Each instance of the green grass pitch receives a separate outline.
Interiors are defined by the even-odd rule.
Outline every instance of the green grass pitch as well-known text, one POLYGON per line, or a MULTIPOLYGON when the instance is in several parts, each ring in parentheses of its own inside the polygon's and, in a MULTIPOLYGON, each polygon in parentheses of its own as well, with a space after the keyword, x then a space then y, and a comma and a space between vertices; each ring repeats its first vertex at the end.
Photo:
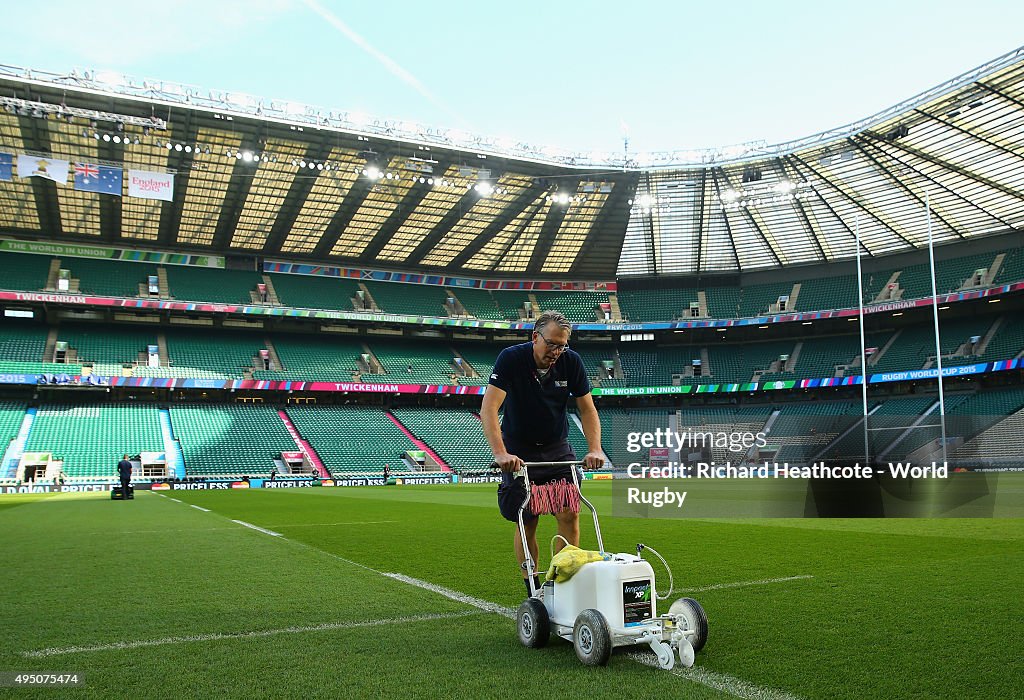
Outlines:
MULTIPOLYGON (((524 597, 511 552, 512 526, 497 515, 493 485, 168 493, 171 498, 141 490, 133 502, 112 502, 103 494, 0 496, 2 560, 0 672, 81 672, 86 687, 72 689, 0 689, 8 697, 376 697, 845 698, 1018 698, 1024 685, 1021 590, 1024 579, 1024 519, 902 520, 649 520, 611 517, 611 485, 592 481, 586 491, 598 507, 608 550, 631 551, 639 540, 656 548, 673 567, 677 598, 688 594, 702 602, 710 620, 709 641, 692 672, 670 673, 643 665, 618 650, 606 668, 582 667, 569 644, 556 639, 544 650, 521 648, 512 620, 380 574, 399 573, 513 609, 524 597), (734 587, 724 584, 796 577, 790 581, 734 587), (279 538, 232 522, 238 519, 283 535, 279 538)), ((543 566, 554 521, 548 517, 540 529, 543 566)), ((583 514, 583 546, 595 546, 589 519, 583 514)), ((653 561, 661 591, 668 586, 659 562, 653 561)))

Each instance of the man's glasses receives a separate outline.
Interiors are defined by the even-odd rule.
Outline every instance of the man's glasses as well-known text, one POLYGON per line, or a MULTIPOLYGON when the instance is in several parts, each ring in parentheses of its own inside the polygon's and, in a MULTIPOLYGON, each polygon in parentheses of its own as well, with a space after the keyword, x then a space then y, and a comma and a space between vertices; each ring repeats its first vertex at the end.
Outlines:
POLYGON ((537 334, 545 343, 550 349, 556 352, 563 352, 569 348, 569 344, 565 344, 555 343, 549 340, 538 331, 537 334))

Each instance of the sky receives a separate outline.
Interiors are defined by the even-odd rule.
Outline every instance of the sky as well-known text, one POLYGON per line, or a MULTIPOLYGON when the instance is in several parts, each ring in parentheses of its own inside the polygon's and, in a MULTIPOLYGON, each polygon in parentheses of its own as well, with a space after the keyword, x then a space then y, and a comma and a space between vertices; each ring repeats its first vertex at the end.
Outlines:
POLYGON ((57 72, 93 69, 345 110, 576 151, 642 152, 720 147, 754 141, 780 143, 844 125, 884 109, 1024 45, 1024 2, 877 1, 686 2, 520 0, 514 3, 460 2, 343 2, 339 0, 170 0, 145 6, 105 1, 5 2, 5 33, 0 63, 57 72))

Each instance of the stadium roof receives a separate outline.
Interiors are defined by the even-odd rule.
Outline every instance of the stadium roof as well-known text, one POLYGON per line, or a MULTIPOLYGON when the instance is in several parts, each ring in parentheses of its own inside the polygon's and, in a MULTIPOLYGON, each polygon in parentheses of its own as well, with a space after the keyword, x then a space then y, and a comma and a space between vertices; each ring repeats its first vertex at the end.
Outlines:
POLYGON ((858 227, 865 255, 876 256, 925 247, 928 239, 927 202, 936 244, 1024 228, 1024 47, 861 122, 774 147, 756 144, 721 149, 624 156, 543 151, 526 144, 506 144, 465 134, 283 102, 95 73, 52 74, 0 66, 0 150, 176 174, 172 202, 82 192, 38 178, 0 183, 0 227, 9 232, 43 238, 304 260, 353 266, 542 278, 609 279, 615 276, 730 273, 852 258, 858 227))

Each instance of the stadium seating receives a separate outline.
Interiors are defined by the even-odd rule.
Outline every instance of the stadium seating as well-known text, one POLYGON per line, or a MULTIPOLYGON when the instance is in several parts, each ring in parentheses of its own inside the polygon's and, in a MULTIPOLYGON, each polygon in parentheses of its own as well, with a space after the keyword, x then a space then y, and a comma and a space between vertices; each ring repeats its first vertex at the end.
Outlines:
POLYGON ((797 464, 806 462, 826 445, 848 429, 857 421, 862 413, 862 403, 855 401, 826 401, 776 405, 778 414, 766 437, 767 446, 778 448, 774 461, 797 464))
POLYGON ((408 450, 417 450, 416 446, 394 423, 382 408, 374 406, 290 406, 285 410, 300 433, 312 446, 332 474, 348 472, 381 472, 386 463, 393 474, 404 470, 402 455, 408 450))
POLYGON ((42 363, 49 329, 45 326, 31 324, 9 319, 3 319, 0 323, 0 361, 42 363))
POLYGON ((170 415, 175 435, 181 443, 187 476, 221 475, 225 476, 268 475, 282 451, 297 451, 296 444, 288 432, 275 407, 261 404, 179 404, 170 406, 170 415))
POLYGON ((477 471, 487 468, 493 459, 490 448, 484 437, 480 420, 475 413, 467 409, 428 407, 392 408, 392 414, 413 434, 429 446, 456 472, 477 471))
POLYGON ((385 313, 415 315, 438 317, 448 317, 448 312, 445 306, 447 295, 443 287, 430 285, 365 281, 364 283, 381 311, 385 313))
POLYGON ((123 454, 135 455, 141 452, 164 452, 157 405, 152 404, 88 404, 68 405, 50 404, 40 407, 25 448, 26 452, 50 452, 56 458, 63 458, 63 472, 70 477, 113 477, 117 475, 116 467, 123 454))
POLYGON ((825 310, 852 308, 857 307, 857 282, 856 275, 837 275, 832 277, 804 280, 800 280, 801 286, 795 305, 796 310, 803 312, 825 310))
POLYGON ((599 407, 602 429, 602 448, 616 466, 624 467, 632 462, 647 462, 648 452, 645 448, 639 452, 628 452, 629 434, 636 432, 641 433, 670 428, 674 412, 669 409, 659 409, 639 408, 633 409, 605 407, 599 407))
POLYGON ((0 288, 11 290, 38 291, 43 289, 46 285, 51 261, 50 257, 43 255, 12 253, 0 253, 0 288))
POLYGON ((169 265, 166 269, 170 295, 176 300, 243 305, 250 305, 252 301, 250 292, 255 291, 258 284, 263 282, 261 274, 253 271, 219 270, 177 265, 169 265))
MULTIPOLYGON (((271 339, 283 366, 283 370, 258 370, 253 373, 255 379, 286 381, 351 381, 354 373, 358 371, 357 359, 364 352, 362 342, 353 338, 342 336, 337 337, 325 335, 315 336, 278 334, 271 339)), ((366 380, 370 379, 372 375, 365 375, 366 380)))
POLYGON ((64 257, 62 261, 62 267, 70 270, 71 277, 79 279, 79 288, 82 293, 103 296, 134 298, 139 296, 139 285, 147 282, 149 276, 158 274, 157 265, 140 263, 64 257))
MULTIPOLYGON (((911 426, 924 411, 937 400, 932 396, 915 396, 917 397, 893 398, 884 401, 868 418, 869 451, 872 458, 877 456, 898 439, 905 430, 911 426)), ((857 421, 853 430, 829 445, 825 454, 825 458, 859 459, 863 461, 864 455, 864 435, 862 422, 857 421)))
POLYGON ((556 292, 540 291, 534 293, 542 312, 548 310, 560 311, 572 322, 594 322, 600 317, 598 310, 599 305, 608 303, 608 294, 604 292, 587 292, 565 291, 556 292))
POLYGON ((453 287, 451 289, 469 314, 479 319, 496 320, 505 320, 505 316, 491 292, 487 290, 473 288, 453 287))
POLYGON ((353 279, 308 275, 270 273, 268 275, 282 305, 290 307, 350 311, 354 310, 352 299, 358 289, 358 281, 353 279))
POLYGON ((145 352, 148 345, 157 345, 157 330, 153 328, 138 328, 127 326, 63 324, 59 327, 58 340, 68 342, 70 348, 77 352, 77 360, 79 364, 90 362, 97 364, 94 368, 97 374, 110 374, 119 375, 122 364, 135 364, 139 359, 139 352, 145 352))
MULTIPOLYGON (((504 319, 512 321, 519 321, 521 318, 518 312, 523 309, 525 304, 530 303, 530 293, 525 291, 515 291, 507 290, 505 291, 495 291, 491 292, 501 314, 504 319)), ((541 307, 541 311, 547 310, 541 307)))
POLYGON ((206 329, 181 328, 166 332, 168 354, 171 364, 170 368, 157 368, 169 374, 156 374, 153 368, 141 368, 139 373, 143 376, 164 376, 235 379, 244 378, 246 369, 252 369, 259 350, 267 348, 262 335, 249 332, 235 332, 206 329))
POLYGON ((17 436, 18 431, 25 416, 26 407, 23 402, 0 400, 0 458, 4 454, 11 440, 17 436))
POLYGON ((363 381, 381 383, 409 383, 448 384, 452 383, 451 376, 455 371, 452 364, 454 356, 449 345, 442 342, 415 341, 409 342, 379 340, 373 338, 368 341, 371 349, 386 371, 384 375, 367 374, 363 376, 363 381))
POLYGON ((626 320, 632 322, 660 322, 689 317, 690 304, 699 300, 698 289, 690 287, 649 290, 618 290, 617 295, 621 311, 626 320))

